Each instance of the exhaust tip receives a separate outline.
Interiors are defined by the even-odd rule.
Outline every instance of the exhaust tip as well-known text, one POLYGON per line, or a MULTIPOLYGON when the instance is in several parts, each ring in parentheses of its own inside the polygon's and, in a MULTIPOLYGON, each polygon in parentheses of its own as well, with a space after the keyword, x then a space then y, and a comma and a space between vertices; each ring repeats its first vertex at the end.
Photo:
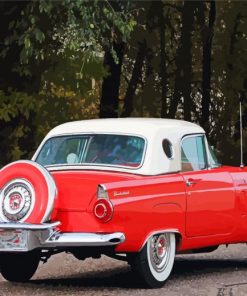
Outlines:
POLYGON ((125 241, 125 235, 122 233, 116 233, 118 234, 108 240, 109 243, 114 244, 118 244, 125 241))
POLYGON ((119 238, 113 238, 108 241, 111 243, 116 243, 116 244, 121 242, 121 239, 119 238))

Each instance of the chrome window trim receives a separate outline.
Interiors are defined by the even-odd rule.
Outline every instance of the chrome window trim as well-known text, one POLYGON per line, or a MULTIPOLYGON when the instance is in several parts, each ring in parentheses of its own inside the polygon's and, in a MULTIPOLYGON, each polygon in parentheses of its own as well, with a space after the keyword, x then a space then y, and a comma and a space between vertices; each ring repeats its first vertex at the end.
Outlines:
POLYGON ((189 134, 185 135, 181 138, 180 145, 180 156, 181 172, 186 173, 193 172, 197 172, 211 169, 210 165, 209 167, 208 149, 208 144, 207 142, 205 133, 196 133, 194 134, 189 134), (188 138, 197 137, 199 136, 203 137, 204 141, 204 142, 206 157, 205 162, 206 160, 206 167, 204 169, 188 171, 184 172, 182 170, 182 163, 181 152, 183 141, 188 138))
POLYGON ((95 163, 95 164, 90 163, 78 164, 63 164, 45 165, 44 167, 48 169, 51 168, 62 167, 60 168, 73 167, 79 168, 87 167, 98 168, 96 167, 117 168, 122 168, 128 170, 138 170, 143 166, 146 155, 147 148, 148 144, 147 138, 145 136, 137 134, 123 133, 115 133, 107 132, 109 133, 103 132, 89 132, 85 133, 66 133, 58 135, 55 135, 46 139, 46 140, 38 149, 34 154, 35 158, 33 158, 34 163, 39 163, 36 161, 39 155, 41 150, 47 142, 48 140, 59 137, 73 136, 77 136, 104 135, 112 135, 127 136, 138 137, 144 140, 144 146, 143 150, 142 159, 139 166, 138 167, 124 166, 108 164, 99 164, 95 163))
MULTIPOLYGON (((217 166, 213 166, 211 163, 210 165, 209 156, 211 154, 209 148, 209 144, 206 137, 205 138, 206 148, 207 152, 208 162, 208 169, 213 169, 221 167, 221 165, 219 162, 217 166)), ((215 156, 216 158, 218 157, 216 156, 215 156)), ((218 159, 217 160, 218 162, 218 159)))

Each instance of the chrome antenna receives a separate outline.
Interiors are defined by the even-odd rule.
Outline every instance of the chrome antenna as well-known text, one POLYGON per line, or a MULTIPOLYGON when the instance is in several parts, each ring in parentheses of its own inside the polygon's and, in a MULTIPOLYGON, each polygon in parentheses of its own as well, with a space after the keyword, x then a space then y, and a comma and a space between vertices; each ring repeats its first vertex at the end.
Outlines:
POLYGON ((243 134, 242 119, 242 106, 243 94, 241 94, 240 97, 240 116, 239 114, 240 118, 240 143, 241 155, 241 159, 240 168, 244 168, 243 157, 243 134))

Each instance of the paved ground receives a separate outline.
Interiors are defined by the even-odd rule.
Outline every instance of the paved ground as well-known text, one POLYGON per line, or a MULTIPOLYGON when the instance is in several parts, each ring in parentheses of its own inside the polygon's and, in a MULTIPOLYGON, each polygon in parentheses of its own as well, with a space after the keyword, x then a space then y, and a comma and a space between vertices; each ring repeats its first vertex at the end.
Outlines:
POLYGON ((85 261, 79 261, 70 255, 64 254, 55 255, 45 264, 41 264, 33 279, 29 283, 23 284, 11 284, 7 282, 0 276, 0 296, 11 295, 19 296, 32 295, 42 295, 46 296, 59 295, 67 295, 71 296, 90 295, 108 296, 113 295, 138 295, 142 296, 149 295, 167 295, 172 296, 189 295, 202 296, 200 295, 213 296, 218 296, 247 295, 247 245, 235 245, 227 248, 223 246, 213 253, 196 255, 183 255, 177 256, 173 272, 169 280, 162 289, 150 290, 141 289, 139 285, 135 282, 135 275, 131 272, 129 267, 126 263, 103 257, 97 260, 89 259, 85 261))

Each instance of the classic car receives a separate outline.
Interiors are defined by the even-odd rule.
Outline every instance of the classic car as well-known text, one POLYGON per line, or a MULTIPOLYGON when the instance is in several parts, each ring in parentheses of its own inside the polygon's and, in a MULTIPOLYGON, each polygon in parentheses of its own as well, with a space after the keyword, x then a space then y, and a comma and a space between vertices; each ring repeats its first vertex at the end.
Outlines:
POLYGON ((0 268, 2 276, 7 280, 13 282, 28 281, 34 274, 40 261, 46 262, 50 256, 59 252, 69 252, 82 261, 88 257, 99 258, 102 254, 118 259, 127 261, 145 285, 152 288, 162 286, 172 271, 175 253, 200 252, 214 251, 221 244, 247 242, 247 173, 245 168, 222 166, 218 163, 202 128, 190 122, 168 119, 123 118, 124 119, 98 119, 65 123, 51 130, 42 142, 31 160, 22 160, 11 163, 0 170, 0 268))

